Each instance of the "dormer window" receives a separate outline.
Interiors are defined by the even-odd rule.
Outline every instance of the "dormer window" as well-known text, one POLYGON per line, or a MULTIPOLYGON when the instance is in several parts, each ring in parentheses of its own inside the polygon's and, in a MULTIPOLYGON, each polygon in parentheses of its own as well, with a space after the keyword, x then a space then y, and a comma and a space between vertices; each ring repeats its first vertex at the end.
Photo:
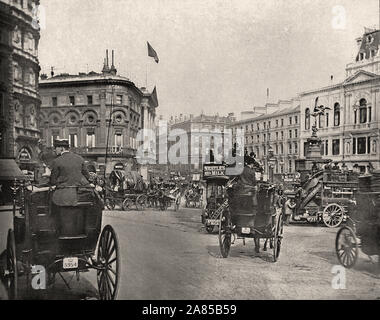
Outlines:
POLYGON ((376 56, 377 52, 377 50, 375 49, 371 49, 370 52, 370 56, 371 58, 376 56))
POLYGON ((372 35, 368 35, 367 37, 367 41, 370 45, 374 40, 374 37, 372 35))
POLYGON ((359 62, 360 61, 364 60, 364 52, 360 52, 358 58, 359 62))

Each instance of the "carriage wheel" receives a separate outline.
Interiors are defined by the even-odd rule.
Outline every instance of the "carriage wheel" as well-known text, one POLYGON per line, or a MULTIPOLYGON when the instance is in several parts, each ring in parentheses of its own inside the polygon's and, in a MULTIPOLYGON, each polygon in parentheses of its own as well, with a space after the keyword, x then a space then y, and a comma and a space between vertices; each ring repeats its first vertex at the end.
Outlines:
POLYGON ((282 214, 280 214, 277 221, 274 233, 274 236, 271 242, 272 243, 273 255, 273 262, 275 262, 277 261, 280 254, 281 244, 282 239, 283 235, 283 221, 282 214))
POLYGON ((131 208, 134 204, 133 200, 129 198, 125 198, 122 202, 121 207, 123 211, 125 211, 131 208))
POLYGON ((206 226, 206 231, 211 234, 213 232, 214 228, 214 226, 213 225, 210 225, 206 226))
POLYGON ((144 210, 147 206, 147 196, 145 195, 139 195, 136 199, 136 206, 137 210, 144 210))
POLYGON ((231 244, 231 233, 230 226, 231 226, 229 214, 228 212, 223 212, 220 217, 219 224, 219 243, 221 254, 223 258, 227 258, 230 250, 231 244))
POLYGON ((325 225, 330 228, 335 228, 339 226, 342 222, 344 217, 344 210, 340 205, 332 203, 325 207, 324 212, 323 210, 322 218, 325 225))
POLYGON ((18 275, 16 255, 16 249, 14 233, 12 229, 9 229, 7 239, 7 249, 6 253, 7 263, 7 269, 8 273, 7 278, 7 283, 8 297, 10 300, 14 300, 18 298, 18 275))
POLYGON ((114 230, 110 225, 106 225, 103 229, 101 234, 99 240, 97 255, 97 266, 103 269, 97 271, 97 279, 99 294, 101 300, 114 300, 117 294, 119 282, 120 256, 117 236, 114 230))
POLYGON ((356 236, 354 232, 350 227, 345 226, 340 228, 337 234, 335 243, 336 253, 339 261, 345 268, 349 268, 353 267, 357 260, 359 252, 358 246, 358 242, 356 236))

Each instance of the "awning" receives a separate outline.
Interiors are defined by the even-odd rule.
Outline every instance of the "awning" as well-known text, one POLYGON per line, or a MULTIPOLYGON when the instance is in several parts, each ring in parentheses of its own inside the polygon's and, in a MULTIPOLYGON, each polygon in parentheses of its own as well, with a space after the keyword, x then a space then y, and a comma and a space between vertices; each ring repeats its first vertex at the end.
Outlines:
POLYGON ((4 181, 5 180, 14 180, 15 178, 20 179, 25 179, 27 178, 22 172, 18 166, 14 158, 0 158, 0 180, 4 181))

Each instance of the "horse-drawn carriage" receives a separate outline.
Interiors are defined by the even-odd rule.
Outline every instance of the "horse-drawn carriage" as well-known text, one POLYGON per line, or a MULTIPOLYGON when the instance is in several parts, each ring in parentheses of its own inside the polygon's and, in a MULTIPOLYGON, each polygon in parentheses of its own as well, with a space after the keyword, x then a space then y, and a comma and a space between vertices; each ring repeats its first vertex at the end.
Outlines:
POLYGON ((206 200, 205 208, 202 209, 201 219, 202 223, 205 227, 207 232, 211 234, 214 230, 214 227, 219 225, 221 210, 217 210, 222 206, 227 204, 224 202, 228 202, 226 192, 226 186, 230 178, 225 175, 225 166, 204 165, 203 178, 206 183, 205 194, 205 202, 206 200), (207 170, 207 168, 211 168, 215 168, 212 170, 207 170), (220 170, 215 169, 216 168, 220 170))
POLYGON ((344 267, 349 268, 354 267, 359 255, 359 249, 368 256, 379 255, 379 266, 380 264, 380 219, 379 208, 380 204, 379 175, 379 171, 373 176, 364 176, 358 179, 363 181, 359 183, 359 191, 355 195, 356 204, 351 211, 350 217, 348 219, 346 225, 342 226, 337 233, 335 245, 336 253, 339 261, 344 267), (367 181, 370 185, 372 179, 372 185, 368 186, 363 186, 367 181))
POLYGON ((54 191, 50 187, 43 188, 27 187, 21 183, 19 187, 23 197, 22 207, 18 210, 14 205, 13 214, 13 227, 8 231, 6 251, 6 264, 2 269, 1 275, 8 290, 8 294, 11 299, 18 299, 18 293, 19 281, 24 274, 28 290, 32 285, 32 279, 37 276, 46 276, 46 282, 48 286, 54 285, 56 275, 60 275, 67 286, 69 285, 61 273, 68 272, 75 272, 79 278, 80 273, 94 268, 97 272, 97 281, 100 299, 115 299, 117 294, 119 281, 120 263, 118 240, 115 231, 110 225, 106 225, 101 232, 103 203, 92 188, 83 188, 73 187, 72 191, 77 193, 76 201, 67 206, 57 205, 54 199, 54 191))
POLYGON ((185 207, 188 208, 201 208, 202 206, 202 189, 197 185, 191 185, 193 186, 189 186, 185 193, 185 207))
POLYGON ((113 170, 109 176, 108 183, 105 188, 105 201, 106 207, 110 210, 114 210, 116 206, 123 210, 127 210, 134 207, 138 210, 144 210, 147 205, 148 198, 146 193, 146 189, 141 177, 137 172, 132 171, 127 174, 123 171, 119 170, 113 170))
POLYGON ((228 196, 228 204, 221 210, 219 222, 219 242, 221 254, 225 258, 228 256, 231 245, 238 239, 242 239, 244 244, 246 238, 253 238, 255 243, 256 252, 259 252, 260 243, 260 239, 265 239, 264 250, 266 250, 267 243, 269 240, 270 247, 273 251, 273 261, 276 262, 279 256, 283 235, 283 210, 275 210, 275 198, 276 188, 264 182, 258 182, 256 186, 256 192, 243 193, 234 191, 234 188, 230 188, 227 192, 228 196))

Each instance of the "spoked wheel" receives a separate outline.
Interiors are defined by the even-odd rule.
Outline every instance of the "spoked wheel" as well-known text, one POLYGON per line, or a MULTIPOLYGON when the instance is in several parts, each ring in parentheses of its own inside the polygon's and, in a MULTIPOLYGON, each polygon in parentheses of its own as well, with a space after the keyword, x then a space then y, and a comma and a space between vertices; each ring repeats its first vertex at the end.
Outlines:
POLYGON ((340 205, 332 203, 325 207, 324 212, 323 210, 322 218, 325 225, 330 228, 335 228, 339 226, 342 222, 344 217, 344 210, 340 205))
POLYGON ((227 258, 230 250, 231 244, 231 224, 229 212, 224 212, 220 215, 219 226, 219 241, 220 251, 223 258, 227 258))
POLYGON ((116 297, 118 289, 119 281, 120 257, 118 241, 116 234, 114 230, 110 225, 106 225, 102 231, 99 240, 97 255, 97 265, 102 269, 97 271, 97 279, 99 294, 101 300, 114 300, 116 297))
POLYGON ((7 249, 6 253, 7 263, 7 273, 6 278, 7 282, 6 282, 8 293, 8 297, 10 300, 14 300, 18 298, 18 274, 16 258, 16 250, 14 233, 12 229, 9 229, 7 239, 7 249))
POLYGON ((359 252, 358 246, 358 242, 356 236, 354 232, 350 227, 345 226, 338 230, 335 243, 336 253, 339 261, 341 265, 342 265, 346 268, 350 268, 354 266, 357 260, 359 252))
MULTIPOLYGON (((125 211, 131 209, 131 208, 134 204, 133 200, 129 198, 125 198, 122 202, 122 203, 121 207, 123 211, 125 211)), ((137 204, 136 205, 137 207, 137 204)))
POLYGON ((137 210, 144 210, 147 206, 147 196, 145 195, 139 195, 136 199, 136 206, 137 210))
POLYGON ((282 214, 280 214, 278 218, 274 232, 274 236, 271 242, 272 244, 271 248, 273 249, 273 262, 275 262, 277 261, 280 254, 281 245, 283 234, 283 221, 282 214))
POLYGON ((213 225, 209 225, 207 226, 206 227, 206 231, 211 234, 214 230, 214 226, 213 225))

